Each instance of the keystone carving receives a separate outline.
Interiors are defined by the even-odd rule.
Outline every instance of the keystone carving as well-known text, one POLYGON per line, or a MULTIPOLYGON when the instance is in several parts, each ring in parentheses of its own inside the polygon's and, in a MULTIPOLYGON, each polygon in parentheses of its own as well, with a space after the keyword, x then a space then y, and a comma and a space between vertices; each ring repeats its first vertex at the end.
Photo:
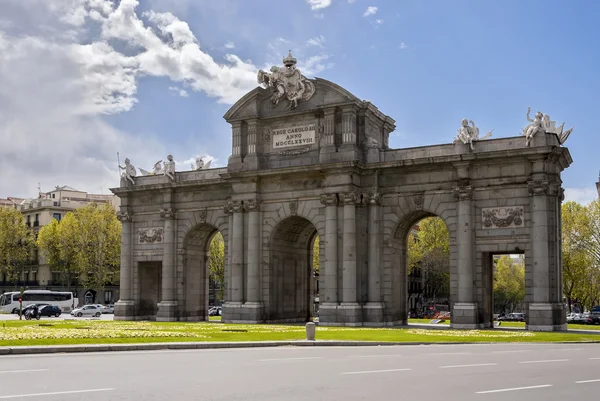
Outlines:
POLYGON ((175 209, 171 208, 165 208, 160 210, 160 215, 162 218, 169 219, 175 219, 175 209))
POLYGON ((199 211, 199 219, 201 223, 205 223, 206 222, 207 214, 207 209, 204 209, 199 211))
POLYGON ((423 208, 424 200, 424 194, 420 193, 422 194, 415 194, 413 198, 413 202, 414 202, 416 208, 420 210, 423 208))
POLYGON ((326 206, 337 206, 338 204, 338 199, 337 194, 322 194, 321 197, 321 203, 325 205, 326 206))
POLYGON ((499 228, 524 227, 524 209, 521 205, 515 207, 510 207, 488 208, 482 209, 482 222, 483 228, 499 228))
POLYGON ((298 201, 296 200, 292 200, 290 203, 290 214, 293 215, 297 215, 298 207, 298 201))
POLYGON ((163 228, 142 228, 138 230, 139 237, 139 241, 141 244, 146 243, 150 244, 157 243, 161 243, 163 240, 163 228))

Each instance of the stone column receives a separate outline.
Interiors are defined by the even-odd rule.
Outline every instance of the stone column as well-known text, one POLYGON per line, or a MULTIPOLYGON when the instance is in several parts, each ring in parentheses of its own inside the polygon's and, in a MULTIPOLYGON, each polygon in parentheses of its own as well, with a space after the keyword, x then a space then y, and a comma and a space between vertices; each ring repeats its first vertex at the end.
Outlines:
POLYGON ((177 320, 177 307, 175 282, 176 262, 175 242, 176 224, 176 214, 174 208, 165 208, 160 211, 160 216, 165 219, 164 226, 163 257, 162 266, 162 284, 161 289, 162 299, 158 304, 157 321, 173 321, 177 320))
POLYGON ((340 161, 348 161, 363 160, 363 152, 359 149, 357 141, 357 113, 354 106, 347 106, 342 109, 342 119, 341 123, 342 137, 342 143, 339 149, 340 156, 340 161))
POLYGON ((261 287, 261 276, 260 271, 261 265, 260 248, 261 244, 260 215, 260 201, 257 199, 252 199, 244 203, 248 212, 248 240, 247 263, 248 269, 246 286, 247 292, 246 301, 244 305, 244 313, 243 320, 248 321, 257 322, 261 320, 261 295, 260 291, 261 287))
POLYGON ((338 197, 336 193, 321 195, 321 202, 325 207, 325 234, 324 243, 325 247, 324 252, 325 257, 324 266, 321 267, 320 276, 321 284, 320 297, 319 318, 320 322, 331 323, 336 321, 338 302, 338 201, 338 197))
POLYGON ((233 217, 232 240, 232 245, 231 278, 231 293, 230 298, 233 303, 242 303, 244 298, 244 213, 243 215, 244 209, 241 201, 233 201, 232 204, 233 217))
POLYGON ((531 210, 532 286, 532 297, 528 312, 528 329, 538 331, 567 330, 564 306, 562 300, 562 284, 559 280, 560 276, 561 262, 557 257, 560 253, 560 238, 558 238, 558 225, 561 223, 555 220, 558 213, 556 209, 560 207, 560 200, 563 195, 560 186, 556 184, 551 184, 539 173, 534 173, 542 169, 543 160, 536 160, 533 170, 535 179, 528 182, 531 210), (554 224, 555 230, 549 225, 554 224))
POLYGON ((122 222, 122 236, 120 266, 120 288, 119 299, 115 306, 114 320, 133 320, 135 312, 135 306, 133 290, 133 249, 134 245, 132 215, 122 207, 121 211, 117 214, 117 218, 122 222))
POLYGON ((341 318, 344 323, 351 325, 357 325, 361 320, 361 308, 357 301, 357 266, 356 227, 356 204, 359 200, 359 195, 353 192, 342 194, 340 200, 343 204, 343 215, 344 219, 343 230, 343 242, 342 249, 343 261, 342 259, 343 275, 342 303, 340 306, 343 316, 341 318))
POLYGON ((380 210, 381 198, 379 193, 372 193, 367 195, 368 211, 368 302, 364 307, 367 314, 366 318, 369 323, 381 323, 383 320, 383 305, 381 301, 381 276, 380 268, 381 258, 380 223, 381 225, 380 210))
POLYGON ((474 243, 475 239, 474 234, 472 202, 472 198, 473 190, 471 186, 468 171, 469 163, 461 163, 455 165, 457 172, 458 180, 458 184, 453 193, 454 198, 457 202, 457 227, 456 238, 457 254, 458 296, 456 301, 453 306, 452 317, 452 326, 456 328, 477 328, 477 315, 478 317, 477 305, 474 301, 474 272, 475 266, 474 243))

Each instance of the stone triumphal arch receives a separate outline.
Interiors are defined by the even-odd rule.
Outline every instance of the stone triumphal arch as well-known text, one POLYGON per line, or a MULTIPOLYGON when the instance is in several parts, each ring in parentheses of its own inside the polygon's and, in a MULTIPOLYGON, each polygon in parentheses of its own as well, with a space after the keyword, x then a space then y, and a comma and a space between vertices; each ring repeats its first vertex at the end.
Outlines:
POLYGON ((572 162, 568 149, 561 146, 570 132, 557 127, 539 112, 520 136, 496 139, 480 138, 475 123, 464 121, 453 144, 391 150, 387 142, 396 122, 372 105, 326 79, 307 80, 296 67, 296 60, 289 54, 283 65, 257 75, 261 85, 240 99, 223 117, 232 126, 232 153, 225 168, 206 168, 201 159, 191 171, 176 171, 172 158, 140 176, 128 159, 120 187, 112 190, 122 199, 119 217, 123 224, 120 299, 115 308, 115 318, 125 320, 198 321, 207 319, 209 240, 219 231, 225 241, 225 281, 223 319, 228 322, 302 322, 310 318, 313 286, 311 279, 311 243, 318 237, 320 246, 319 309, 320 324, 386 326, 407 323, 407 277, 406 238, 412 225, 425 216, 440 216, 450 232, 450 290, 452 325, 457 328, 492 327, 492 254, 524 253, 528 328, 534 330, 558 330, 566 328, 562 291, 560 224, 562 198, 561 173, 572 162))

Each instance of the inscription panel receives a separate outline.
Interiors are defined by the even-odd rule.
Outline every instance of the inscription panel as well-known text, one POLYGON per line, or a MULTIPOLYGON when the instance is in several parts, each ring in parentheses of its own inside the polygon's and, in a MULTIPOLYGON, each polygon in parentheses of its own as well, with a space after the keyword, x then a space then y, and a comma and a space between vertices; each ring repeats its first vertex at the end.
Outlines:
POLYGON ((313 124, 299 126, 276 128, 272 130, 272 145, 274 149, 286 148, 289 147, 313 145, 315 143, 316 135, 316 125, 313 124))

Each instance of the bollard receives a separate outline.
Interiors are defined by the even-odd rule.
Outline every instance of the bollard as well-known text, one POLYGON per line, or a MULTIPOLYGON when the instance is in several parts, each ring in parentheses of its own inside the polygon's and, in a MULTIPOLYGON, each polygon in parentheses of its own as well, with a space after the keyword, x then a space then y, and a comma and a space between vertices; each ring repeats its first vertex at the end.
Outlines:
POLYGON ((309 341, 315 341, 316 335, 316 327, 314 322, 308 322, 306 325, 306 340, 309 341))

